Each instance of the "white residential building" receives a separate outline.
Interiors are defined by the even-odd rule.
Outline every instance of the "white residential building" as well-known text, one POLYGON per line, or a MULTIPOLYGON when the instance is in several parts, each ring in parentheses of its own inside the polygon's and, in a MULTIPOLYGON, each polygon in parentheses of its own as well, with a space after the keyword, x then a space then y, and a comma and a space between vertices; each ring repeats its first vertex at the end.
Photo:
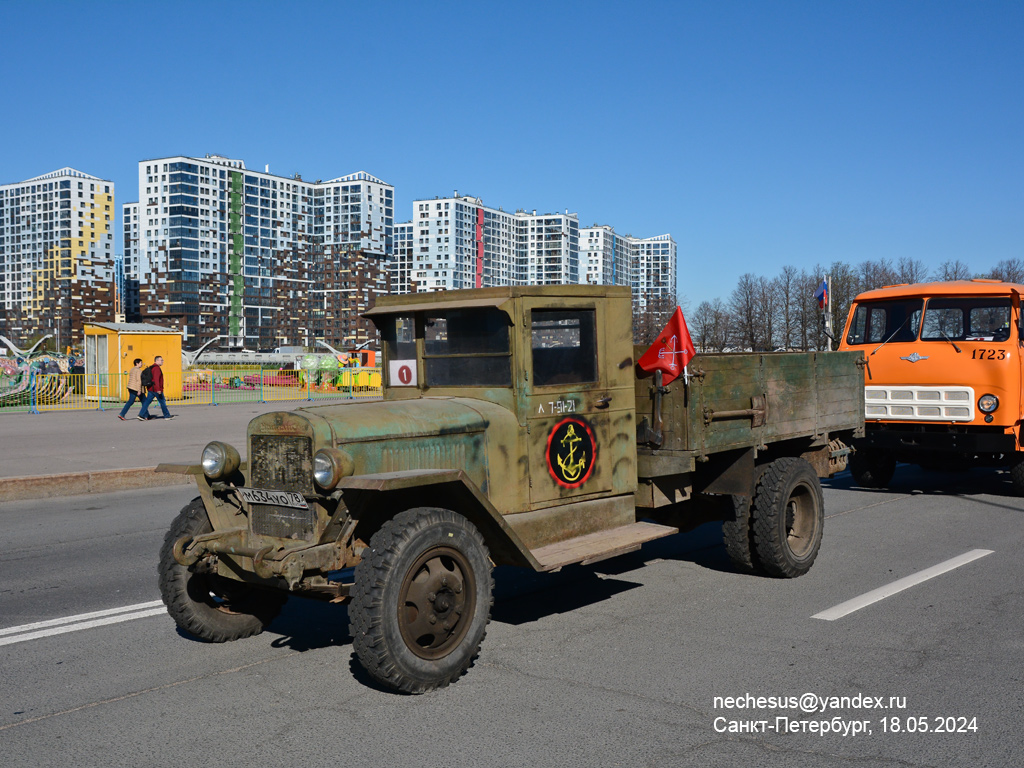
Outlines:
POLYGON ((498 286, 588 283, 632 286, 635 306, 639 311, 654 297, 675 300, 677 245, 669 234, 645 239, 617 234, 612 226, 600 225, 580 229, 576 213, 548 214, 518 210, 513 213, 485 206, 480 198, 454 193, 452 197, 413 201, 413 220, 396 226, 396 249, 390 266, 392 292, 398 293, 498 286))
POLYGON ((127 276, 139 281, 139 311, 142 316, 174 316, 182 322, 187 338, 199 343, 218 334, 228 336, 232 342, 256 349, 307 343, 321 337, 336 347, 361 342, 376 332, 360 316, 387 287, 387 262, 392 250, 394 194, 393 186, 363 171, 325 181, 306 182, 298 175, 287 177, 246 169, 243 161, 212 155, 202 158, 177 156, 139 162, 138 261, 127 276))
POLYGON ((411 246, 407 261, 395 261, 392 266, 393 288, 396 292, 444 290, 505 285, 574 282, 578 273, 578 219, 574 213, 538 215, 520 210, 513 213, 485 206, 479 198, 456 194, 451 197, 414 201, 411 224, 411 246), (408 264, 408 278, 400 270, 408 264))
POLYGON ((525 284, 534 285, 571 284, 579 282, 579 221, 576 213, 537 215, 535 210, 532 215, 520 214, 525 225, 523 231, 528 240, 523 240, 526 247, 525 284))
POLYGON ((669 233, 649 238, 637 239, 633 242, 632 271, 632 283, 634 302, 634 307, 641 310, 646 307, 649 301, 656 298, 676 303, 677 244, 669 233))
POLYGON ((139 205, 137 201, 126 203, 122 206, 123 237, 122 248, 124 266, 123 281, 123 294, 121 298, 122 312, 127 316, 136 317, 139 312, 139 205))
POLYGON ((632 285, 633 260, 635 239, 631 237, 618 235, 612 226, 604 225, 595 225, 580 230, 580 261, 579 280, 580 284, 632 285))
POLYGON ((413 224, 411 221, 394 224, 393 252, 390 272, 390 292, 395 293, 408 293, 412 291, 411 274, 413 263, 413 224))
POLYGON ((606 225, 596 225, 580 230, 580 283, 620 285, 628 285, 633 288, 634 304, 638 310, 645 308, 650 300, 655 298, 675 301, 677 246, 670 234, 643 239, 615 233, 614 228, 606 225))
POLYGON ((82 322, 111 320, 114 306, 114 271, 113 226, 115 211, 113 182, 67 167, 20 182, 0 185, 0 333, 7 332, 25 341, 28 336, 43 332, 53 333, 59 347, 82 341, 82 322))

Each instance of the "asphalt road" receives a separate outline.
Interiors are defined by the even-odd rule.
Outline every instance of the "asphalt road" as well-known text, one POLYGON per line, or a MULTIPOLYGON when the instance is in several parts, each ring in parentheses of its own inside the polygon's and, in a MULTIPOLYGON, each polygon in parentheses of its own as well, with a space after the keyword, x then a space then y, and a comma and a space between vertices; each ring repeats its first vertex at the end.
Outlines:
POLYGON ((449 688, 415 698, 378 691, 354 663, 345 609, 293 599, 264 635, 224 645, 202 644, 182 635, 157 606, 156 554, 168 523, 192 494, 180 488, 0 505, 0 762, 8 768, 54 764, 81 766, 281 765, 468 766, 1019 766, 1024 760, 1021 641, 1024 500, 1011 497, 1004 476, 989 470, 942 477, 901 469, 891 492, 852 490, 847 475, 826 484, 826 537, 817 562, 808 575, 788 582, 733 573, 714 525, 649 544, 639 553, 546 576, 501 569, 496 574, 496 605, 480 658, 465 678, 449 688), (853 598, 976 549, 992 552, 831 622, 811 617, 853 598), (798 697, 808 692, 824 697, 899 697, 890 709, 862 708, 862 700, 832 702, 840 708, 811 714, 746 697, 798 697), (797 721, 797 729, 868 722, 862 734, 786 732, 775 718, 797 721), (729 733, 730 723, 765 721, 776 730, 729 733), (129 607, 133 609, 66 623, 66 617, 129 607))

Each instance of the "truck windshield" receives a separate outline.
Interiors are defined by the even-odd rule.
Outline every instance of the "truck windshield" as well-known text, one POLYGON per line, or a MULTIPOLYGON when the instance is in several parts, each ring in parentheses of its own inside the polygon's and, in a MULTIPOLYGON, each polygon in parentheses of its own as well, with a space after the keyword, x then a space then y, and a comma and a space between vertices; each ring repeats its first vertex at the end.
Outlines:
POLYGON ((424 319, 424 367, 427 386, 511 386, 511 358, 508 328, 510 320, 505 313, 495 308, 451 310, 427 314, 424 319))
POLYGON ((949 340, 972 341, 1006 341, 1010 335, 1011 303, 1009 298, 934 298, 929 300, 925 313, 921 336, 923 341, 944 341, 949 340))
POLYGON ((914 341, 917 337, 924 302, 922 298, 867 302, 858 305, 847 337, 847 343, 851 345, 870 344, 880 344, 887 341, 898 342, 914 341))

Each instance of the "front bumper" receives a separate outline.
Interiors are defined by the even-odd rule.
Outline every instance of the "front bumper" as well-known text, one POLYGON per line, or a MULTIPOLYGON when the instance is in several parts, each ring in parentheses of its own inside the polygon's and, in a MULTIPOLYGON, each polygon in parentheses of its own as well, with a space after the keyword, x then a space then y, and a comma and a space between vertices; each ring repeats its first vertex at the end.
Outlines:
POLYGON ((1017 441, 1014 434, 1004 432, 1002 427, 966 427, 952 429, 945 425, 878 425, 868 422, 865 428, 865 437, 855 440, 855 447, 877 449, 892 453, 899 459, 908 459, 918 456, 936 456, 942 454, 980 454, 987 455, 1010 454, 1017 452, 1017 441))

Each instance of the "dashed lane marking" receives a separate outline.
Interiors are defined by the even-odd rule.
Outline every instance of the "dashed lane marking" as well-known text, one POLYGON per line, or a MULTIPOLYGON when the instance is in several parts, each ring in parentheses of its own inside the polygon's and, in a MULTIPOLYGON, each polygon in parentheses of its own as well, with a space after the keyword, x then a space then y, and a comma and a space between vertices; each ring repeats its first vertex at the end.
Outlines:
POLYGON ((992 550, 976 549, 968 552, 866 593, 814 615, 810 618, 834 621, 867 606, 978 559, 993 553, 992 550))

